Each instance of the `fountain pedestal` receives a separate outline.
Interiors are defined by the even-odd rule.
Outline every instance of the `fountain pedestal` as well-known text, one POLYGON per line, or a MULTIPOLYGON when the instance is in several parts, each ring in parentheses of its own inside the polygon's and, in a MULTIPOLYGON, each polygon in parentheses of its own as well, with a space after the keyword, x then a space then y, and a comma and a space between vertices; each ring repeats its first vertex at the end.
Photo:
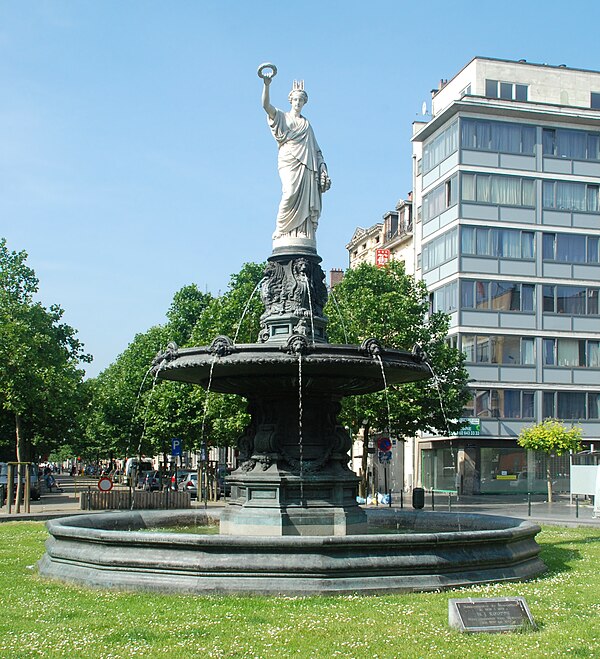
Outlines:
POLYGON ((429 370, 420 356, 408 352, 383 348, 375 339, 367 339, 361 346, 328 344, 326 337, 326 319, 322 310, 328 297, 317 253, 289 253, 281 251, 270 256, 259 290, 266 310, 261 317, 261 331, 256 344, 235 344, 225 336, 217 337, 210 346, 180 350, 175 346, 158 357, 155 365, 157 378, 195 383, 216 392, 239 394, 247 399, 251 421, 238 443, 240 467, 227 478, 232 488, 231 502, 221 517, 220 534, 225 535, 274 536, 338 536, 362 534, 367 530, 366 513, 356 503, 359 479, 348 467, 352 442, 347 430, 337 422, 342 397, 379 391, 388 385, 429 378, 429 370))
POLYGON ((299 398, 297 379, 291 378, 287 390, 262 394, 260 398, 249 396, 249 409, 252 419, 245 434, 238 442, 241 466, 227 479, 233 489, 230 504, 221 517, 220 533, 251 535, 345 535, 365 532, 367 527, 366 514, 357 504, 356 499, 359 478, 348 469, 348 453, 351 447, 351 440, 347 431, 335 421, 341 405, 332 395, 305 395, 299 398))

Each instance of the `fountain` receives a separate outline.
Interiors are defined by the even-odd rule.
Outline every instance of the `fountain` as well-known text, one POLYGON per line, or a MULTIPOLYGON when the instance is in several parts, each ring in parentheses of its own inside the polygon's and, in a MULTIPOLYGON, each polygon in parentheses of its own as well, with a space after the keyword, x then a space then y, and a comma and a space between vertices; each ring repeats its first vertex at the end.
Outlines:
POLYGON ((331 344, 327 342, 327 320, 323 312, 327 292, 314 237, 322 196, 331 183, 311 127, 300 113, 306 98, 302 82, 296 82, 290 96, 292 113, 282 113, 269 104, 269 87, 277 69, 265 64, 258 71, 264 81, 263 104, 278 143, 283 190, 273 246, 259 290, 265 307, 256 344, 237 344, 226 336, 216 337, 209 347, 178 348, 174 343, 154 361, 155 378, 192 383, 216 392, 237 394, 246 397, 251 420, 238 444, 240 465, 228 478, 233 496, 222 511, 135 511, 86 515, 48 522, 50 538, 40 565, 40 574, 90 585, 172 592, 285 594, 372 593, 438 589, 482 582, 530 578, 544 569, 535 540, 539 527, 528 522, 502 517, 400 510, 377 510, 369 513, 357 504, 358 478, 348 467, 351 437, 337 419, 343 397, 378 391, 389 385, 429 378, 430 370, 419 350, 407 351, 388 348, 372 337, 359 345, 331 344), (205 524, 220 522, 219 535, 181 534, 167 531, 148 533, 144 529, 205 524), (283 136, 291 133, 304 144, 287 147, 283 136), (290 154, 302 159, 289 165, 290 154), (300 171, 285 173, 287 165, 300 171))

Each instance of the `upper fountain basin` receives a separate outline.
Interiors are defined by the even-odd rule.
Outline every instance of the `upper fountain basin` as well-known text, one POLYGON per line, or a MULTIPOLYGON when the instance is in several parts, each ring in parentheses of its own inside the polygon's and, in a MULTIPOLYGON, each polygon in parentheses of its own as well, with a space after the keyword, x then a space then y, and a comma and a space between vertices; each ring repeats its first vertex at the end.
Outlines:
POLYGON ((252 396, 259 392, 281 392, 298 389, 299 365, 301 361, 302 390, 308 394, 327 393, 342 396, 371 393, 384 389, 385 385, 404 383, 429 378, 432 372, 419 356, 406 351, 384 348, 372 339, 361 345, 319 344, 272 345, 267 343, 235 345, 224 337, 224 341, 207 346, 169 350, 155 359, 155 372, 159 378, 192 383, 208 388, 212 391, 252 396), (382 372, 382 364, 385 375, 385 382, 382 372))

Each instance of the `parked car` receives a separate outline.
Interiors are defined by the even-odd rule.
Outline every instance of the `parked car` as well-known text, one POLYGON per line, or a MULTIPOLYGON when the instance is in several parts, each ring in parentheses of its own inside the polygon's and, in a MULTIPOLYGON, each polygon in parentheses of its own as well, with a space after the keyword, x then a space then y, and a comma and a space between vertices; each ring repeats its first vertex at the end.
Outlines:
MULTIPOLYGON (((30 465, 30 499, 36 501, 41 498, 41 490, 39 480, 39 472, 36 465, 30 465)), ((8 474, 8 466, 6 462, 0 462, 0 487, 2 490, 4 498, 5 496, 6 498, 8 474)), ((17 478, 16 469, 15 467, 13 479, 13 490, 16 490, 17 478)))
POLYGON ((143 486, 144 491, 159 491, 161 488, 161 473, 158 471, 153 471, 147 473, 144 479, 143 486))
POLYGON ((197 498, 198 494, 198 476, 197 472, 188 472, 179 482, 179 490, 186 491, 190 493, 192 499, 197 498))
POLYGON ((182 484, 184 480, 188 478, 189 475, 197 473, 195 470, 187 469, 179 469, 172 473, 170 479, 170 490, 176 490, 183 489, 182 484))
POLYGON ((145 471, 140 471, 137 475, 137 483, 136 487, 140 489, 144 488, 145 486, 146 481, 147 477, 156 472, 153 470, 143 470, 145 471))

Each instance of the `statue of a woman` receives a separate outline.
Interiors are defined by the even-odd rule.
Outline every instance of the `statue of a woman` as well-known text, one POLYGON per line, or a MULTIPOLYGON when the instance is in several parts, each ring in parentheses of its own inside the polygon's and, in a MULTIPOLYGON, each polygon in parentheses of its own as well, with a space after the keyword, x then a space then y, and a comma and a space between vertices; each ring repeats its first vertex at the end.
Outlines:
POLYGON ((269 88, 276 71, 274 65, 262 65, 259 69, 259 75, 263 80, 262 104, 268 116, 268 124, 279 147, 278 156, 278 169, 282 184, 282 196, 278 211, 276 229, 273 235, 273 248, 297 245, 316 248, 315 233, 321 212, 321 194, 328 190, 331 184, 323 157, 310 124, 301 112, 308 100, 303 81, 295 82, 289 96, 291 107, 290 112, 283 112, 270 104, 269 88), (266 67, 270 67, 270 72, 263 72, 266 67))

